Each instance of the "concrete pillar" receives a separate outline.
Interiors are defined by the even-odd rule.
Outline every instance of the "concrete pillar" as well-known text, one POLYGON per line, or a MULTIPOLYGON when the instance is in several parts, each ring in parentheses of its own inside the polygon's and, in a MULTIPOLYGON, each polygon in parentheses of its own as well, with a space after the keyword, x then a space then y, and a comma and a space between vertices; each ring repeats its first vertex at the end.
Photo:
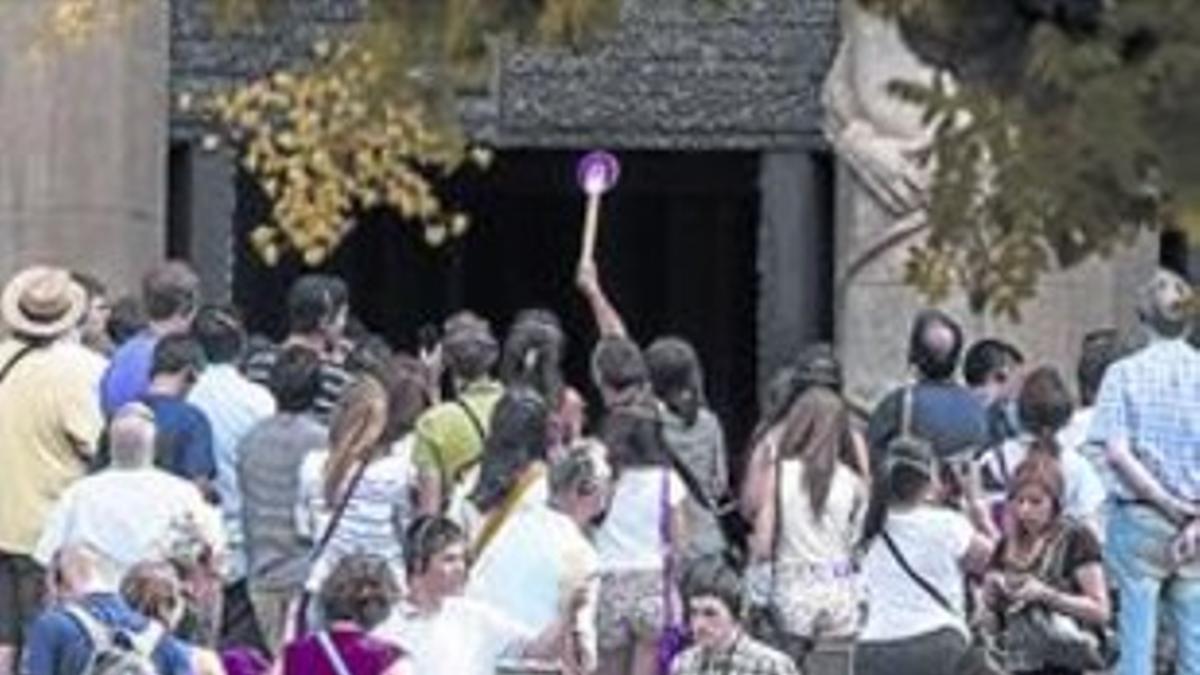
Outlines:
POLYGON ((32 54, 33 41, 56 3, 51 0, 6 0, 0 3, 0 277, 7 279, 14 271, 34 261, 56 263, 95 273, 118 289, 133 289, 143 270, 164 255, 165 171, 168 116, 168 3, 156 1, 132 3, 109 0, 101 2, 133 7, 132 14, 114 26, 105 26, 79 45, 56 45, 32 54))
POLYGON ((185 203, 178 206, 186 210, 186 225, 189 231, 187 256, 201 277, 203 298, 213 302, 229 302, 232 296, 234 241, 234 214, 237 199, 235 184, 236 165, 232 154, 224 151, 205 151, 190 143, 185 152, 188 163, 186 197, 185 203))
POLYGON ((760 385, 766 382, 778 368, 791 363, 801 346, 815 341, 828 340, 829 300, 832 270, 827 178, 823 179, 819 162, 810 152, 769 152, 762 156, 759 181, 761 199, 758 265, 760 284, 758 344, 760 385))

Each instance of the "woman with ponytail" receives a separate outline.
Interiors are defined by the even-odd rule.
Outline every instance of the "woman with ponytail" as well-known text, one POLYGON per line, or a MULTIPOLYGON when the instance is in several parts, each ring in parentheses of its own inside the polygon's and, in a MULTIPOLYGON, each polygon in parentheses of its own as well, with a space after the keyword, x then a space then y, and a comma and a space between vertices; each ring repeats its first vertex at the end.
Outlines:
POLYGON ((959 675, 994 672, 981 651, 973 647, 966 617, 966 573, 984 571, 995 547, 984 522, 973 522, 963 515, 936 503, 940 489, 938 464, 930 444, 912 436, 900 436, 889 444, 884 464, 877 469, 859 548, 864 552, 861 564, 867 592, 867 620, 859 635, 855 659, 855 675, 959 675))
POLYGON ((550 407, 547 441, 552 457, 581 435, 585 420, 585 405, 582 397, 576 390, 565 383, 562 372, 562 361, 565 350, 565 336, 559 319, 552 311, 541 309, 526 309, 517 315, 504 344, 500 368, 501 379, 506 387, 526 387, 538 393, 550 407))
POLYGON ((1009 440, 985 458, 984 463, 988 474, 997 479, 1003 489, 999 499, 1003 501, 1010 490, 1015 470, 1029 455, 1040 454, 1051 457, 1060 464, 1064 480, 1064 489, 1061 502, 1064 517, 1092 526, 1094 532, 1100 534, 1100 516, 1106 495, 1104 485, 1095 467, 1075 447, 1066 447, 1059 442, 1059 432, 1070 422, 1073 411, 1072 399, 1063 379, 1053 367, 1043 366, 1030 373, 1023 382, 1017 402, 1022 433, 1016 438, 1009 440))
POLYGON ((300 496, 296 515, 298 531, 315 543, 323 538, 333 515, 344 501, 344 512, 325 547, 314 562, 306 587, 315 591, 340 559, 353 552, 369 551, 389 561, 398 580, 404 578, 401 536, 415 510, 416 479, 412 463, 412 431, 416 420, 427 406, 428 373, 418 360, 406 355, 395 356, 382 374, 389 382, 385 383, 367 375, 344 393, 331 421, 328 450, 318 448, 309 454, 300 468, 300 496))

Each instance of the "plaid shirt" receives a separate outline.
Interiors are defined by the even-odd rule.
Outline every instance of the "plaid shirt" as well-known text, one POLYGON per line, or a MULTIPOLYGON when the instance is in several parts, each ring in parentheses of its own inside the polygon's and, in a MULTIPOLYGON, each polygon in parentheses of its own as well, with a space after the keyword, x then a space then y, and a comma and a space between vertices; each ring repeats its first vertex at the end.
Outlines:
POLYGON ((1112 365, 1108 370, 1102 384, 1088 438, 1093 442, 1106 443, 1119 438, 1127 439, 1136 456, 1162 485, 1175 496, 1188 501, 1200 501, 1200 353, 1181 339, 1156 341, 1138 353, 1112 365))
POLYGON ((672 663, 671 675, 800 675, 797 667, 787 656, 753 639, 745 633, 737 638, 732 649, 717 654, 698 646, 694 646, 681 653, 672 663))

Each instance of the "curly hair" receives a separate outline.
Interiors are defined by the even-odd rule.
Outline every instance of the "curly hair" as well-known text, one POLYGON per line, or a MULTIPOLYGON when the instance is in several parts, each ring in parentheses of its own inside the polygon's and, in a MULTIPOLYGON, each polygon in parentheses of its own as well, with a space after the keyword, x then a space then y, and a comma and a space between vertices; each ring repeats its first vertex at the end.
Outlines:
POLYGON ((370 630, 386 619, 400 596, 400 588, 387 560, 375 554, 354 553, 340 559, 320 589, 320 599, 322 608, 327 621, 348 621, 370 630))

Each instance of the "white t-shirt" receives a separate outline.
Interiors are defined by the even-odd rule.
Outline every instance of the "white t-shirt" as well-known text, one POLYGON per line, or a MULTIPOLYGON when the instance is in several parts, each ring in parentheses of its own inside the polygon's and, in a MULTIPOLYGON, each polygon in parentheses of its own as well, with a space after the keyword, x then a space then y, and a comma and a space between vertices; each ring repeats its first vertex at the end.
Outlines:
MULTIPOLYGON (((413 435, 409 435, 394 445, 391 454, 373 461, 365 470, 327 547, 314 564, 306 585, 309 590, 317 590, 335 564, 344 556, 356 552, 371 552, 390 561, 397 580, 402 583, 404 578, 402 535, 413 513, 412 499, 415 477, 411 457, 413 435)), ((301 465, 299 496, 296 514, 298 532, 316 542, 324 534, 337 504, 329 505, 325 498, 325 466, 329 457, 328 451, 318 450, 308 454, 301 465)))
POLYGON ((225 542, 219 512, 205 501, 195 484, 156 468, 138 469, 110 468, 76 482, 63 493, 46 522, 33 557, 45 567, 57 550, 67 543, 80 543, 90 545, 100 555, 100 576, 106 588, 116 588, 132 565, 145 561, 165 560, 172 546, 195 535, 222 555, 225 542))
POLYGON ((686 486, 673 470, 663 467, 641 467, 622 470, 617 481, 609 511, 596 536, 596 547, 599 554, 601 571, 629 570, 652 571, 661 569, 666 549, 661 530, 663 515, 663 498, 664 486, 667 493, 667 503, 673 511, 687 498, 686 486))
POLYGON ((405 604, 395 610, 391 617, 373 631, 373 636, 397 644, 409 654, 411 661, 410 675, 494 675, 497 665, 505 655, 516 655, 522 645, 536 637, 532 631, 486 605, 463 598, 446 599, 440 611, 433 615, 421 615, 410 605, 405 604))
POLYGON ((559 615, 566 599, 564 595, 584 583, 588 584, 588 599, 577 618, 577 626, 588 654, 594 654, 595 626, 595 600, 598 594, 598 554, 577 524, 565 515, 545 505, 537 504, 518 509, 491 542, 473 566, 466 590, 466 597, 485 603, 538 633, 546 630, 559 615))
POLYGON ((859 640, 873 642, 897 640, 928 633, 948 627, 967 633, 965 618, 964 577, 960 562, 968 550, 974 531, 965 517, 948 509, 923 504, 907 512, 888 513, 885 529, 913 570, 940 591, 956 610, 950 613, 904 571, 890 551, 881 534, 873 540, 862 564, 868 599, 867 622, 859 636, 859 640))

